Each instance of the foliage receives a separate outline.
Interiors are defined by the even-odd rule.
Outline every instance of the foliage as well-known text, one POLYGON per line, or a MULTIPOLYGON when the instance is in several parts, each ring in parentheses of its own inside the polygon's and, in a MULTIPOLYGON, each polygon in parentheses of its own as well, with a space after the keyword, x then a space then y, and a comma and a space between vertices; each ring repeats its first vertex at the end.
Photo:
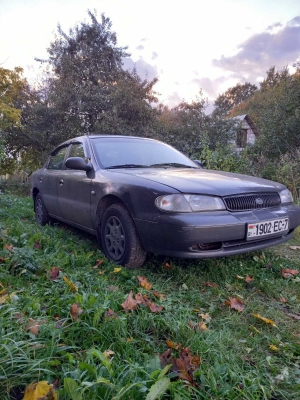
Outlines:
MULTIPOLYGON (((31 200, 2 194, 0 198, 0 283, 0 323, 2 330, 0 341, 0 354, 1 376, 0 397, 4 400, 21 397, 26 387, 51 389, 57 387, 59 399, 163 399, 258 399, 297 399, 299 388, 299 328, 296 322, 300 305, 299 290, 299 250, 288 250, 288 246, 278 248, 280 258, 270 252, 260 252, 216 260, 183 260, 151 256, 137 279, 135 271, 118 268, 103 257, 96 242, 91 236, 60 224, 40 228, 34 220, 31 200), (140 303, 136 309, 124 311, 123 305, 131 291, 135 294, 135 301, 154 299, 164 309, 154 313, 146 304, 140 303), (64 276, 78 288, 75 292, 64 280, 64 276), (289 258, 281 258, 283 253, 288 251, 289 258)), ((300 243, 297 235, 295 245, 300 243)))
POLYGON ((223 118, 229 115, 232 109, 246 101, 247 99, 251 98, 257 89, 256 85, 247 82, 243 84, 239 83, 232 87, 228 89, 222 94, 217 97, 214 104, 215 108, 213 112, 213 115, 223 118))

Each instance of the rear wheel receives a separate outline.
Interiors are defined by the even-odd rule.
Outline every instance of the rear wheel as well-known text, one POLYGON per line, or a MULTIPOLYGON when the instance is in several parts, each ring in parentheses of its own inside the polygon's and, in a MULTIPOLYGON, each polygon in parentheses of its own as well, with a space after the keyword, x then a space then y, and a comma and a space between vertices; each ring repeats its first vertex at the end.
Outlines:
POLYGON ((123 265, 127 268, 138 268, 144 263, 146 256, 146 252, 142 246, 132 218, 130 214, 124 205, 117 203, 119 204, 114 204, 107 209, 104 214, 101 225, 101 240, 104 253, 106 257, 115 262, 116 264, 123 265))
POLYGON ((39 224, 43 226, 50 222, 50 218, 48 214, 48 212, 44 204, 41 196, 40 195, 38 193, 35 199, 35 210, 36 218, 39 224))

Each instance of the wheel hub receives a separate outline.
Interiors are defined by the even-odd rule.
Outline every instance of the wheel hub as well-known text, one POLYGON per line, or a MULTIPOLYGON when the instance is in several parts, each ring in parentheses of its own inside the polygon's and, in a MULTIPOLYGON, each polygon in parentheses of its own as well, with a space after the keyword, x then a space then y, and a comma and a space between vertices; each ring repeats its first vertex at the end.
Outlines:
POLYGON ((110 257, 114 260, 117 261, 121 260, 124 254, 125 250, 125 234, 123 226, 120 220, 115 216, 110 216, 106 222, 105 227, 105 241, 106 247, 110 257))

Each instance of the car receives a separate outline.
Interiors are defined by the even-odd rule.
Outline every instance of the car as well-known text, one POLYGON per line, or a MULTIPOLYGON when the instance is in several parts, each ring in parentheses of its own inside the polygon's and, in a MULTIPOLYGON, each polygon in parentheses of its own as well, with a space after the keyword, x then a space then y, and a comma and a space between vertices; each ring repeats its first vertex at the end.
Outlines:
POLYGON ((202 168, 200 162, 194 161, 167 144, 153 139, 129 136, 107 135, 87 135, 71 139, 61 144, 51 154, 43 167, 33 173, 31 182, 36 218, 39 224, 45 225, 52 219, 61 221, 97 236, 106 257, 115 263, 130 268, 138 268, 144 263, 147 252, 183 258, 211 258, 229 256, 265 248, 285 242, 292 238, 294 230, 300 225, 300 207, 294 204, 291 194, 285 185, 260 178, 202 168))

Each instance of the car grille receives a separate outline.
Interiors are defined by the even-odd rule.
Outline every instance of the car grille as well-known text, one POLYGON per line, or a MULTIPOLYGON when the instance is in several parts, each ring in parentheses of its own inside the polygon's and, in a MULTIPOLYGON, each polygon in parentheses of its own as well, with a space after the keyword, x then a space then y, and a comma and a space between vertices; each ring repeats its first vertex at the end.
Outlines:
POLYGON ((280 197, 278 193, 272 193, 264 194, 259 193, 255 194, 250 194, 242 195, 230 196, 223 198, 227 209, 231 211, 244 211, 248 210, 269 208, 279 206, 281 202, 280 197))

